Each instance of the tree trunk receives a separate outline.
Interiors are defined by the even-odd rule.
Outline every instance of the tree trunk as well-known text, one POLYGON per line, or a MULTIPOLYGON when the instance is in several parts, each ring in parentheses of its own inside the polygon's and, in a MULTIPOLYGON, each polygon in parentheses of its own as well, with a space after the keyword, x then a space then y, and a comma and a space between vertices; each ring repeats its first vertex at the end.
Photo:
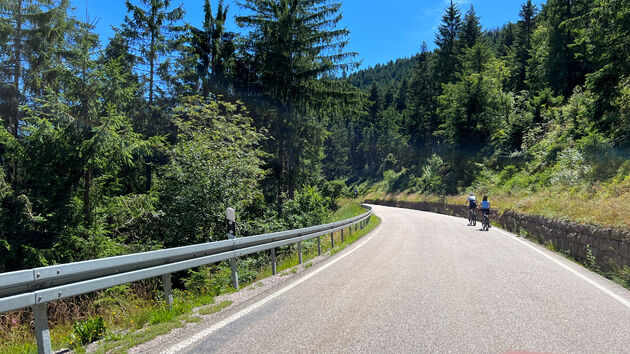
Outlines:
MULTIPOLYGON (((23 0, 17 0, 15 12, 16 22, 16 28, 14 34, 14 47, 15 63, 13 76, 13 89, 11 93, 10 104, 10 110, 11 114, 9 127, 9 131, 17 140, 19 136, 19 129, 20 113, 19 109, 20 87, 20 79, 22 75, 21 57, 22 49, 22 8, 23 0)), ((10 165, 9 180, 11 184, 14 195, 17 195, 18 183, 18 159, 15 155, 10 165)))
POLYGON ((15 57, 14 78, 14 92, 15 94, 13 99, 18 102, 13 102, 15 105, 12 120, 12 131, 11 131, 16 139, 19 135, 19 110, 18 108, 19 104, 20 82, 22 68, 21 65, 22 37, 22 6, 23 0, 17 0, 16 7, 16 25, 14 43, 15 57))
MULTIPOLYGON (((154 132, 153 126, 155 118, 154 110, 153 106, 154 96, 154 74, 156 50, 155 46, 156 38, 155 40, 156 35, 153 30, 151 34, 151 40, 149 58, 150 71, 149 76, 149 102, 147 122, 147 138, 153 136, 154 132)), ((145 173, 146 183, 145 188, 147 192, 150 191, 152 184, 152 170, 151 159, 150 157, 147 159, 145 173)))
POLYGON ((84 219, 87 226, 91 225, 92 221, 92 217, 91 213, 92 209, 91 200, 91 188, 93 180, 93 167, 88 167, 84 172, 84 219))

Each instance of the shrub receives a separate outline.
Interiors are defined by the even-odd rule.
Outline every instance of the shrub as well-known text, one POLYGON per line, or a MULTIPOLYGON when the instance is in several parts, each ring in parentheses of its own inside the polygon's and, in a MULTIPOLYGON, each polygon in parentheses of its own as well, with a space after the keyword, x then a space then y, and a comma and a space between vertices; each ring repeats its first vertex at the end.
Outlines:
POLYGON ((338 209, 338 205, 337 203, 343 192, 346 187, 345 182, 338 180, 323 183, 322 190, 322 194, 327 200, 329 209, 334 211, 338 209))
POLYGON ((445 189, 443 179, 444 168, 445 166, 444 161, 438 155, 434 154, 431 158, 428 159, 427 164, 422 167, 422 175, 419 177, 413 178, 411 183, 414 190, 420 192, 425 192, 439 194, 445 194, 445 189))
POLYGON ((321 224, 329 217, 329 212, 327 208, 325 199, 319 194, 315 188, 307 186, 301 190, 296 192, 294 199, 285 201, 282 207, 282 211, 280 216, 284 224, 286 229, 292 229, 321 224))
POLYGON ((99 339, 104 335, 106 330, 103 318, 99 316, 90 318, 84 321, 74 323, 73 327, 75 334, 78 338, 78 341, 83 345, 91 343, 99 339))
POLYGON ((221 263, 220 265, 206 266, 199 267, 198 270, 188 269, 188 276, 183 279, 185 288, 192 293, 197 294, 207 294, 215 296, 223 293, 228 289, 231 284, 231 271, 229 267, 221 263))
POLYGON ((571 185, 575 185, 579 183, 585 175, 591 171, 591 166, 587 165, 582 153, 574 148, 569 148, 562 151, 558 154, 558 161, 554 169, 554 173, 550 183, 558 183, 571 185))

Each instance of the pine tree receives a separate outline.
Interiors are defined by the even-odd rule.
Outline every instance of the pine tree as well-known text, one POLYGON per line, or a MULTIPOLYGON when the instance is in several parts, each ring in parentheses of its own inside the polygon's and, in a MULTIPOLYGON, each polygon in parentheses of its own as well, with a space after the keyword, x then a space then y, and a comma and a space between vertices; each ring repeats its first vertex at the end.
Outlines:
POLYGON ((533 34, 535 27, 535 21, 537 14, 537 10, 536 5, 532 4, 531 0, 529 0, 523 4, 519 13, 520 19, 518 22, 518 34, 515 41, 514 74, 513 81, 514 85, 513 90, 518 91, 529 89, 527 85, 526 76, 528 68, 528 63, 531 57, 531 51, 532 47, 531 43, 533 34))
POLYGON ((318 79, 336 71, 350 68, 352 64, 349 60, 357 54, 343 51, 347 44, 348 29, 336 27, 341 19, 341 2, 318 0, 305 1, 293 0, 246 0, 240 5, 251 14, 237 17, 237 23, 253 30, 250 36, 252 45, 250 49, 256 57, 257 69, 260 85, 265 96, 269 97, 278 110, 269 124, 269 129, 275 140, 275 146, 271 148, 285 177, 284 184, 290 198, 293 198, 298 176, 301 172, 300 160, 317 158, 302 156, 307 151, 319 151, 301 144, 310 144, 305 138, 310 135, 313 129, 319 129, 317 121, 311 121, 309 110, 325 97, 338 94, 333 82, 318 79))
POLYGON ((234 43, 230 40, 234 35, 225 31, 225 23, 227 16, 229 6, 224 6, 223 0, 219 1, 216 15, 213 16, 210 0, 205 0, 204 7, 204 20, 202 28, 191 27, 192 36, 191 41, 193 51, 197 57, 196 70, 196 74, 200 83, 202 96, 207 97, 213 91, 219 93, 226 92, 226 67, 230 58, 234 53, 234 43))
POLYGON ((576 86, 584 84, 586 72, 588 71, 588 63, 584 61, 584 56, 578 57, 575 44, 577 35, 574 23, 588 12, 593 3, 589 0, 549 0, 544 6, 541 14, 546 23, 547 31, 546 45, 549 49, 546 57, 542 58, 543 62, 546 82, 552 88, 555 93, 566 97, 570 96, 576 86))
POLYGON ((466 49, 473 47, 482 36, 482 32, 479 18, 476 13, 474 8, 472 4, 470 8, 465 15, 463 23, 461 27, 461 32, 459 35, 461 47, 465 50, 466 49))
POLYGON ((145 90, 148 100, 148 106, 152 113, 146 125, 146 135, 150 137, 156 133, 156 122, 153 121, 158 109, 154 106, 157 98, 163 97, 166 93, 162 88, 163 83, 167 81, 170 74, 171 58, 170 54, 174 47, 174 39, 183 29, 177 24, 183 17, 184 12, 181 6, 171 9, 171 0, 139 0, 139 5, 134 5, 130 0, 126 0, 125 3, 129 14, 125 16, 122 32, 123 37, 128 40, 130 50, 135 56, 136 71, 142 72, 143 81, 146 86, 145 90))
POLYGON ((396 99, 396 109, 400 112, 401 112, 405 111, 407 107, 408 85, 408 81, 405 77, 402 82, 397 94, 396 99))
MULTIPOLYGON (((157 100, 169 98, 163 86, 172 80, 172 52, 176 47, 177 42, 175 38, 183 30, 179 23, 183 17, 184 12, 181 6, 171 9, 171 0, 139 0, 139 5, 135 5, 129 0, 125 1, 128 12, 124 20, 121 33, 135 57, 135 71, 140 74, 144 86, 144 91, 147 97, 147 106, 145 114, 144 131, 146 138, 165 133, 164 111, 157 100)), ((147 161, 145 181, 145 189, 150 191, 152 184, 152 161, 147 161)))
POLYGON ((1 48, 0 55, 0 84, 2 89, 0 99, 0 115, 7 119, 6 128, 16 139, 19 135, 20 113, 17 106, 24 103, 26 94, 35 89, 32 85, 34 80, 41 77, 41 71, 36 73, 36 69, 43 69, 35 62, 39 57, 36 51, 40 49, 39 42, 50 31, 51 19, 56 8, 51 0, 0 0, 0 38, 4 39, 0 43, 1 48))
POLYGON ((442 18, 442 22, 439 27, 435 42, 438 47, 436 50, 437 58, 435 70, 436 70, 436 79, 439 84, 443 84, 453 82, 459 65, 457 49, 461 24, 461 19, 459 9, 451 0, 450 4, 442 18))
POLYGON ((377 84, 373 83, 371 87, 367 105, 368 103, 368 114, 366 118, 366 123, 364 127, 364 134, 367 146, 365 150, 367 154, 367 163, 369 170, 374 171, 376 170, 377 148, 379 122, 381 117, 381 112, 383 109, 383 101, 377 84))
POLYGON ((416 152, 420 153, 420 160, 426 159, 435 152, 436 144, 436 140, 432 133, 438 128, 437 118, 435 114, 436 108, 436 83, 432 75, 431 53, 429 51, 427 45, 423 42, 420 54, 417 59, 409 89, 409 109, 404 126, 406 133, 409 137, 409 141, 416 152))

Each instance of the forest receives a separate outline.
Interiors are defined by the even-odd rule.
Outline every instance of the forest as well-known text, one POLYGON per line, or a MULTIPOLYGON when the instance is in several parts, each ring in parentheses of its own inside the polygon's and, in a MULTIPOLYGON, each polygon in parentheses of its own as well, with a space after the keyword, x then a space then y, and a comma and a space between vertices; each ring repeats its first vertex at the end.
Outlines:
POLYGON ((357 53, 346 50, 350 32, 340 26, 342 3, 337 1, 242 0, 236 21, 242 30, 236 33, 225 28, 233 9, 221 0, 214 4, 205 0, 203 24, 183 23, 183 9, 170 0, 126 0, 127 14, 107 43, 101 43, 92 19, 71 16, 69 0, 0 0, 0 272, 225 239, 224 210, 230 205, 238 211, 238 234, 247 235, 321 223, 335 207, 338 199, 356 189, 362 195, 378 189, 440 196, 457 195, 472 189, 515 197, 562 188, 562 196, 616 197, 630 194, 630 0, 550 0, 539 8, 529 0, 522 5, 518 21, 496 29, 483 29, 474 8, 451 4, 445 8, 433 51, 419 42, 419 54, 358 72, 357 53))

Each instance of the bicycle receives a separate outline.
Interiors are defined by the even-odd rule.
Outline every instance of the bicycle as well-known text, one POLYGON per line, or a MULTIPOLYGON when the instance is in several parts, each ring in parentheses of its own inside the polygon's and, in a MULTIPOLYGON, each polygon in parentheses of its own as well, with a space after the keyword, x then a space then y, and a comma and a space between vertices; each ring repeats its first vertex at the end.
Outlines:
POLYGON ((469 209, 469 225, 474 226, 476 225, 476 212, 475 214, 474 209, 469 209))
POLYGON ((490 223, 489 218, 487 213, 483 213, 482 227, 482 231, 489 231, 490 223))

